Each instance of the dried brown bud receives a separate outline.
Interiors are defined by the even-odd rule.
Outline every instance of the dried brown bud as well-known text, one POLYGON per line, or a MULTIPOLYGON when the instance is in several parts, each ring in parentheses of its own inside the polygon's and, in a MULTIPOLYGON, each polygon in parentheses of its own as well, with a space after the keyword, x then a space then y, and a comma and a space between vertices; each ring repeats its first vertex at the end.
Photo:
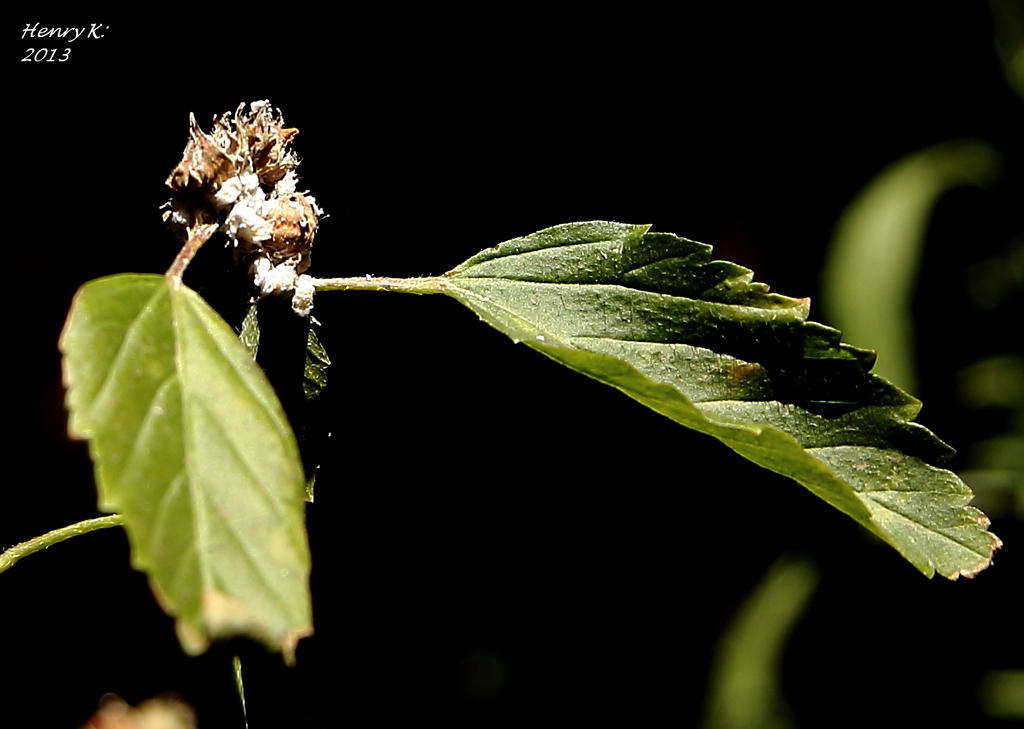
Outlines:
POLYGON ((223 182, 237 175, 236 165, 234 160, 218 148, 213 138, 203 132, 198 126, 193 115, 190 115, 190 137, 181 160, 171 173, 166 182, 167 186, 176 192, 192 190, 215 192, 223 182))
POLYGON ((298 133, 298 128, 282 128, 278 126, 262 137, 250 137, 249 144, 256 172, 262 184, 275 184, 297 165, 297 160, 286 152, 288 146, 298 133))
POLYGON ((295 267, 300 273, 308 267, 308 255, 318 223, 318 217, 314 208, 303 194, 293 193, 276 199, 265 213, 271 225, 271 234, 269 239, 263 242, 264 250, 268 252, 272 261, 279 262, 298 256, 306 258, 306 265, 295 267))
POLYGON ((268 101, 257 101, 215 118, 210 134, 203 132, 191 116, 189 140, 181 160, 165 182, 175 194, 165 207, 164 218, 180 236, 187 237, 199 225, 215 224, 230 238, 239 254, 250 263, 255 282, 263 293, 282 292, 309 266, 310 252, 321 213, 313 197, 296 191, 298 159, 289 148, 299 130, 284 126, 279 110, 275 114, 268 101))

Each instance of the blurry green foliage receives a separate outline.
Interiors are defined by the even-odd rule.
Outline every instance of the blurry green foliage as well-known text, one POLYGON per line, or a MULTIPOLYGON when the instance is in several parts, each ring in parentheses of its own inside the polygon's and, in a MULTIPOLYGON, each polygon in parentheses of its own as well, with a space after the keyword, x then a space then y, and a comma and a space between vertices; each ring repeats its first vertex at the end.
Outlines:
POLYGON ((823 275, 823 301, 831 322, 844 332, 845 341, 879 351, 874 372, 913 394, 917 389, 913 351, 913 325, 911 308, 919 265, 932 208, 943 193, 964 184, 984 185, 990 182, 999 170, 998 154, 981 141, 965 140, 940 144, 909 155, 893 164, 869 183, 847 208, 837 224, 823 275))
POLYGON ((992 716, 1008 719, 1024 719, 1024 670, 1008 671, 992 671, 986 674, 982 681, 980 693, 980 700, 987 713, 992 716))
POLYGON ((1002 306, 1008 306, 1015 297, 1024 297, 1024 235, 1013 241, 1002 251, 971 265, 966 271, 966 284, 968 297, 973 305, 982 311, 990 311, 1002 306))
POLYGON ((1007 82, 1019 95, 1024 96, 1024 4, 1019 0, 989 0, 989 5, 993 16, 994 36, 995 45, 1003 65, 1004 72, 1007 82))
POLYGON ((986 358, 973 363, 958 373, 958 397, 965 408, 972 410, 984 409, 991 412, 990 419, 1005 425, 997 432, 984 435, 968 447, 968 468, 961 474, 977 492, 978 500, 994 515, 1012 514, 1018 519, 1024 520, 1024 356, 1007 353, 986 358))
MULTIPOLYGON (((1024 356, 1012 350, 1015 345, 1019 348, 1019 337, 1006 341, 1007 351, 977 360, 957 373, 957 400, 966 411, 983 414, 983 428, 975 442, 967 446, 967 466, 962 475, 976 491, 979 505, 991 510, 992 516, 1011 514, 1024 521, 1024 356)), ((1024 303, 1024 236, 1019 236, 1003 249, 967 268, 965 272, 965 286, 969 302, 979 316, 993 316, 1019 322, 1019 314, 1024 303)))
POLYGON ((783 557, 770 568, 752 593, 746 598, 720 642, 712 673, 704 724, 705 729, 780 729, 792 725, 778 685, 782 650, 791 630, 803 613, 817 585, 818 575, 816 568, 808 562, 783 557))

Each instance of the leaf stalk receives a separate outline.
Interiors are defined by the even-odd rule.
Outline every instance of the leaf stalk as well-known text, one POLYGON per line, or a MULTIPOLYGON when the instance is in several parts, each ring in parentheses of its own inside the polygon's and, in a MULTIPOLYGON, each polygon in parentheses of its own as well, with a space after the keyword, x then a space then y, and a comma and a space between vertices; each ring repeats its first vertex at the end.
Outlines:
POLYGON ((54 530, 11 547, 0 555, 0 573, 4 572, 24 557, 76 536, 103 529, 121 525, 123 521, 121 514, 116 514, 83 521, 54 530))
POLYGON ((218 226, 214 224, 196 225, 189 232, 189 238, 179 251, 165 275, 173 282, 175 289, 180 286, 183 273, 200 248, 216 231, 218 226))
POLYGON ((444 293, 447 283, 447 279, 442 277, 397 278, 391 277, 375 277, 367 275, 360 277, 319 278, 312 278, 312 283, 316 291, 338 291, 357 290, 386 291, 417 294, 431 294, 444 293))

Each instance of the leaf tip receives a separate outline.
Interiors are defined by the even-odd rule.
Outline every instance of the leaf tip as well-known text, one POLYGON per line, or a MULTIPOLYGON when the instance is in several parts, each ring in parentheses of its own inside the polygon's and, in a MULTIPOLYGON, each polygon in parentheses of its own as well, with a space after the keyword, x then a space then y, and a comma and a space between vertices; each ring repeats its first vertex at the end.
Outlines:
POLYGON ((286 665, 291 667, 295 665, 296 659, 295 655, 298 642, 302 639, 311 636, 313 633, 312 625, 287 632, 283 637, 281 644, 281 652, 286 665))
POLYGON ((184 652, 188 655, 195 656, 202 654, 209 648, 209 641, 200 629, 199 629, 188 620, 182 617, 178 617, 175 621, 175 632, 184 652))
POLYGON ((297 645, 300 640, 313 634, 313 628, 308 624, 286 630, 276 629, 267 622, 264 617, 257 614, 242 601, 216 589, 206 589, 202 596, 202 610, 198 622, 180 615, 175 622, 175 631, 184 652, 195 657, 207 651, 212 639, 246 636, 260 640, 269 649, 280 652, 286 664, 294 666, 297 645))
MULTIPOLYGON (((1002 540, 996 535, 989 532, 985 532, 990 538, 990 549, 987 555, 975 565, 961 569, 948 577, 951 581, 955 581, 960 577, 972 578, 991 565, 994 560, 995 553, 1003 546, 1002 540)), ((978 524, 987 528, 989 521, 982 513, 978 524)))
MULTIPOLYGON (((260 639, 266 646, 281 653, 289 666, 295 663, 295 651, 299 640, 312 634, 312 625, 306 624, 283 630, 278 626, 269 625, 264 616, 255 612, 242 600, 215 589, 206 589, 202 597, 202 620, 206 635, 215 638, 245 635, 260 639)), ((208 646, 208 640, 204 635, 202 639, 208 646)), ((183 642, 183 646, 188 652, 188 646, 183 642)), ((206 649, 205 644, 199 653, 206 649)))

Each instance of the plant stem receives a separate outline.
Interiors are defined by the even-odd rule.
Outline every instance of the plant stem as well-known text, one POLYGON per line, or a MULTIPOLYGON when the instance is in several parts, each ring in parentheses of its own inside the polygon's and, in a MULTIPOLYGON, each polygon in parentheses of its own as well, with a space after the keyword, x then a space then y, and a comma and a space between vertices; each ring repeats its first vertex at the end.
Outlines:
POLYGON ((178 253, 165 275, 172 280, 176 288, 180 286, 183 273, 195 255, 201 247, 216 231, 218 226, 214 224, 197 225, 189 230, 189 238, 178 253))
POLYGON ((381 277, 374 277, 367 275, 362 277, 322 278, 313 278, 312 282, 316 291, 351 290, 388 291, 418 294, 430 294, 443 293, 448 280, 442 277, 403 278, 381 277))
POLYGON ((0 574, 24 557, 76 536, 94 531, 119 525, 123 523, 122 515, 115 514, 83 521, 54 530, 11 547, 0 555, 0 574))
POLYGON ((232 662, 236 688, 242 711, 245 729, 248 729, 246 706, 242 669, 241 656, 235 655, 232 662))

